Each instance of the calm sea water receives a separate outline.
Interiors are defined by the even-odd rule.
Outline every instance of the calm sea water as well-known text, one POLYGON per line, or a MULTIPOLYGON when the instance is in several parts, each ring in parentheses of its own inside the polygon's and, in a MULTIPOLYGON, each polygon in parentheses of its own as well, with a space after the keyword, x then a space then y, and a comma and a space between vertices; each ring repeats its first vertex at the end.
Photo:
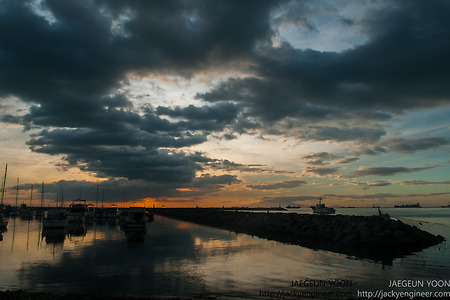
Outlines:
MULTIPOLYGON (((19 290, 62 293, 91 293, 113 295, 157 296, 178 297, 215 296, 219 298, 245 298, 266 299, 289 295, 291 299, 310 296, 326 298, 358 297, 358 291, 392 290, 389 286, 390 280, 406 280, 424 282, 425 287, 396 288, 395 291, 450 291, 450 287, 427 286, 427 279, 441 284, 450 281, 450 250, 445 242, 405 257, 396 259, 388 265, 379 262, 359 259, 327 251, 318 251, 218 229, 156 216, 155 220, 147 225, 147 232, 141 236, 128 237, 116 224, 94 224, 81 231, 43 233, 41 221, 27 221, 10 217, 7 231, 2 233, 3 239, 0 243, 0 290, 19 290)), ((394 208, 382 210, 394 217, 433 233, 442 235, 450 240, 450 209, 446 208, 394 208)), ((336 209, 339 214, 368 215, 376 214, 377 210, 366 208, 336 209)), ((290 211, 307 212, 307 208, 290 211)))

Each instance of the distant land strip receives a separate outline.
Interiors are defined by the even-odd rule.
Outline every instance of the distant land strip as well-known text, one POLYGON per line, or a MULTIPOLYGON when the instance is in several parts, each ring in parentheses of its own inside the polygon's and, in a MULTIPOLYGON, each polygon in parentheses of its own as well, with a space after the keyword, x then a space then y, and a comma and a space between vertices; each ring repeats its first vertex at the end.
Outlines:
POLYGON ((444 237, 431 234, 418 228, 384 216, 315 215, 311 214, 227 211, 218 209, 198 208, 156 208, 155 213, 159 215, 176 219, 219 228, 277 241, 319 250, 325 250, 350 255, 355 257, 380 261, 386 264, 392 264, 392 260, 424 249, 445 241, 444 237))

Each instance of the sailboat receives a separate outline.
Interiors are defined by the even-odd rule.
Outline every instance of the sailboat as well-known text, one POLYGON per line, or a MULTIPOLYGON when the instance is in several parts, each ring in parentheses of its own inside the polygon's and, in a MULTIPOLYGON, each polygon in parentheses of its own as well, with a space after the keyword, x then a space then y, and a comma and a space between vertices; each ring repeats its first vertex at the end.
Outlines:
POLYGON ((35 212, 35 216, 36 220, 42 219, 44 216, 43 204, 44 194, 44 182, 42 182, 41 197, 41 201, 40 208, 36 209, 35 212))
POLYGON ((17 179, 16 194, 15 207, 11 210, 10 215, 11 217, 15 217, 19 216, 18 201, 19 185, 19 176, 17 179))
POLYGON ((33 219, 34 212, 31 206, 33 193, 33 184, 31 185, 30 200, 30 205, 28 208, 25 203, 21 204, 19 209, 21 218, 25 220, 29 220, 33 219))
POLYGON ((6 163, 5 171, 5 175, 3 179, 2 186, 2 193, 0 211, 0 231, 2 231, 6 230, 8 222, 4 215, 4 200, 6 180, 7 170, 7 165, 6 163))
POLYGON ((66 212, 64 208, 60 208, 56 207, 58 208, 50 208, 47 212, 46 216, 43 220, 43 228, 46 229, 61 229, 66 228, 67 224, 66 212))
MULTIPOLYGON (((68 221, 67 218, 67 214, 65 208, 59 206, 60 202, 59 200, 58 202, 58 197, 57 195, 56 208, 49 208, 45 217, 43 220, 43 228, 46 229, 65 229, 67 226, 68 221)), ((64 236, 64 230, 62 235, 64 236)))

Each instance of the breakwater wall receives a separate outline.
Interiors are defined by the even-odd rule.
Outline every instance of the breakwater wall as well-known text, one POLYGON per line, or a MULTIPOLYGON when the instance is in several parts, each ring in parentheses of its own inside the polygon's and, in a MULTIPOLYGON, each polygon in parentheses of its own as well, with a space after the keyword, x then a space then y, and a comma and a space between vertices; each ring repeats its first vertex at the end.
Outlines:
POLYGON ((440 243, 446 240, 441 236, 437 236, 397 220, 376 216, 313 215, 312 214, 280 213, 239 212, 214 209, 178 209, 163 208, 155 209, 155 213, 163 216, 228 230, 240 233, 244 233, 259 237, 302 246, 314 249, 326 250, 346 254, 360 258, 364 258, 391 263, 392 259, 406 255, 440 243))

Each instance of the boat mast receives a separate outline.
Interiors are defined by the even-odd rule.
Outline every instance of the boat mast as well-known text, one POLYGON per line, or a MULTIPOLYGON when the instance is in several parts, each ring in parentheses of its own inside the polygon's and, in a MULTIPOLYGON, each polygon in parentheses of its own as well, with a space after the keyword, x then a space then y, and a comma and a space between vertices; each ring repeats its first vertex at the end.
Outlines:
POLYGON ((60 200, 59 198, 60 206, 63 207, 64 207, 64 203, 63 190, 62 183, 60 186, 60 200))
POLYGON ((41 210, 43 207, 44 193, 44 180, 42 183, 41 198, 41 210))
POLYGON ((19 187, 19 176, 17 179, 16 197, 16 209, 18 206, 18 201, 19 187))
POLYGON ((2 187, 2 193, 1 202, 2 206, 4 204, 5 192, 6 184, 7 168, 7 163, 5 169, 5 174, 3 178, 2 187))
POLYGON ((31 188, 30 199, 30 208, 32 203, 33 188, 33 184, 31 184, 31 188))

